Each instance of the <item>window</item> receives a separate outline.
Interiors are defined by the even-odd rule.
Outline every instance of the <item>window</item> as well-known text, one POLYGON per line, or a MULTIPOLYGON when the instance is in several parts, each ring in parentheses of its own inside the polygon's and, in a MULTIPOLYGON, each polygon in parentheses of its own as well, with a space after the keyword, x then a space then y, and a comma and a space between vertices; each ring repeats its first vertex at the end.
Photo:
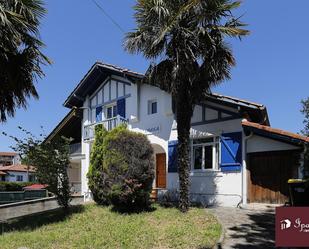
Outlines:
POLYGON ((16 177, 16 181, 21 182, 23 181, 23 176, 21 175, 17 175, 16 177))
POLYGON ((117 105, 114 104, 114 105, 107 106, 106 109, 106 119, 110 119, 117 116, 117 105))
POLYGON ((154 114, 157 113, 157 101, 155 100, 151 100, 149 101, 148 102, 148 112, 149 116, 150 114, 154 114))
POLYGON ((35 175, 29 175, 29 182, 36 182, 36 178, 35 175))
POLYGON ((192 155, 191 153, 192 161, 192 169, 197 171, 208 170, 213 170, 218 169, 219 159, 219 140, 220 139, 211 137, 212 138, 204 138, 196 139, 192 140, 192 155))

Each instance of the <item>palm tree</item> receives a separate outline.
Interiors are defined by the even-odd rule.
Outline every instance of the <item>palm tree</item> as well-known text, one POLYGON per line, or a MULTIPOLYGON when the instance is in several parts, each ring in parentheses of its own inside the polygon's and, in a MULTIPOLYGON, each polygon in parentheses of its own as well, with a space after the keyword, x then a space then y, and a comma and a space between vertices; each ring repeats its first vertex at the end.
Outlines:
POLYGON ((8 116, 14 116, 16 107, 26 107, 28 97, 38 98, 38 94, 34 85, 35 80, 45 75, 40 67, 44 64, 50 64, 50 60, 39 50, 45 45, 39 40, 39 29, 40 21, 46 12, 42 0, 0 0, 0 121, 5 122, 8 116))
POLYGON ((177 123, 178 141, 178 169, 180 185, 179 189, 180 193, 179 208, 185 213, 189 207, 189 148, 191 121, 194 108, 210 91, 211 87, 230 78, 230 68, 236 64, 229 45, 223 40, 227 37, 235 37, 239 38, 250 33, 243 28, 244 24, 240 22, 239 18, 235 18, 232 11, 240 6, 240 2, 228 0, 138 0, 135 6, 135 16, 137 27, 135 31, 127 34, 124 45, 126 50, 131 53, 141 53, 146 58, 153 61, 146 74, 144 82, 161 88, 171 94, 177 123))

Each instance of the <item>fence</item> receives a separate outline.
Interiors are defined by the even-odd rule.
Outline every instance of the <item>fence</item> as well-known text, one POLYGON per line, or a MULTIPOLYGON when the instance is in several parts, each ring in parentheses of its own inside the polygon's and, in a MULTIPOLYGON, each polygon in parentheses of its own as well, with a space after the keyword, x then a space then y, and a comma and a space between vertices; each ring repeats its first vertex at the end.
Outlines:
POLYGON ((48 196, 47 190, 24 190, 26 191, 7 192, 0 192, 0 204, 3 204, 12 203, 24 201, 37 199, 44 198, 48 196))

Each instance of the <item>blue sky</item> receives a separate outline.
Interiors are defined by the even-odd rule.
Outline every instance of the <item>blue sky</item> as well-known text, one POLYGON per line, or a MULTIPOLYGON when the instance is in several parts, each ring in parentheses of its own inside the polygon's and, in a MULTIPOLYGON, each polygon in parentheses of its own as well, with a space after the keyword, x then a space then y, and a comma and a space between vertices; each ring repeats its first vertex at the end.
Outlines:
MULTIPOLYGON (((235 40, 231 42, 238 65, 232 70, 232 79, 213 91, 257 102, 267 106, 272 126, 298 133, 303 126, 302 122, 303 118, 299 111, 301 107, 300 100, 309 96, 308 72, 309 45, 309 32, 307 32, 307 11, 309 7, 309 1, 303 0, 293 1, 263 0, 256 1, 246 0, 237 12, 244 15, 242 20, 249 24, 248 28, 251 32, 250 36, 245 38, 241 41, 235 40)), ((98 60, 126 67, 143 73, 149 64, 141 56, 129 55, 123 50, 122 43, 124 35, 90 0, 55 0, 46 2, 48 13, 41 26, 41 36, 46 45, 45 53, 54 61, 53 65, 45 68, 46 77, 37 83, 37 88, 40 96, 39 100, 30 99, 27 109, 17 110, 15 118, 11 118, 4 124, 0 124, 0 130, 18 136, 22 136, 16 128, 20 125, 36 134, 41 132, 40 128, 41 124, 47 133, 53 129, 69 110, 61 105, 69 94, 82 78, 94 62, 98 60)), ((126 32, 134 28, 133 7, 135 0, 97 0, 105 9, 121 26, 126 32)), ((8 151, 12 141, 0 135, 0 151, 8 151)))

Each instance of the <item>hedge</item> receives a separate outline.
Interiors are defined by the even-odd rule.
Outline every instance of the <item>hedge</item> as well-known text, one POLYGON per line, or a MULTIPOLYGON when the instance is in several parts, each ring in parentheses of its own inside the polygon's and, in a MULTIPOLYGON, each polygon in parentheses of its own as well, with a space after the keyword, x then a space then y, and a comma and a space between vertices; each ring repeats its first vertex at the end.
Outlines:
POLYGON ((0 182, 0 192, 15 191, 23 191, 23 188, 27 186, 29 186, 35 183, 29 182, 0 182))

